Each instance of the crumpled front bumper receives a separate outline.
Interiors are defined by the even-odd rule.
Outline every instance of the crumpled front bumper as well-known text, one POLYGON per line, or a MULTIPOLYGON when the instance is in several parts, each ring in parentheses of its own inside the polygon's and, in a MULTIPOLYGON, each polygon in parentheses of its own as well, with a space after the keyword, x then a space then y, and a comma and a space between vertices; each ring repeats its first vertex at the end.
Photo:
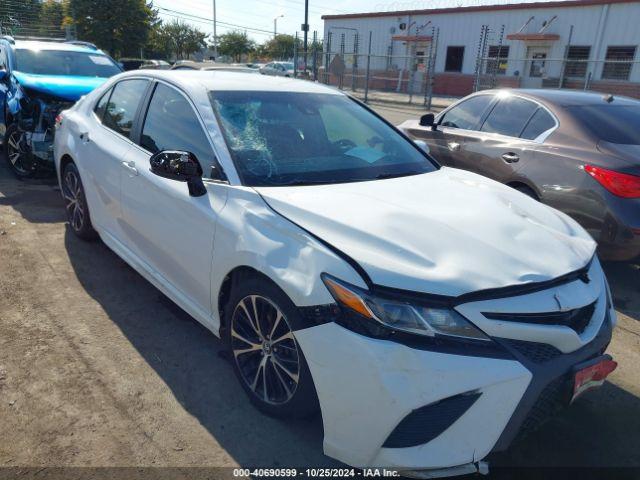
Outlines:
POLYGON ((324 451, 328 455, 355 467, 381 467, 403 469, 418 469, 452 467, 477 461, 489 453, 500 436, 530 383, 532 375, 523 365, 514 360, 472 357, 419 350, 387 341, 368 338, 352 332, 334 323, 328 323, 296 332, 296 337, 305 355, 319 396, 324 426, 324 451), (399 423, 414 410, 464 392, 477 392, 481 395, 449 428, 427 444, 404 448, 387 448, 381 447, 399 423))
POLYGON ((543 291, 506 299, 497 299, 463 305, 457 308, 469 318, 489 308, 509 309, 524 305, 544 311, 559 298, 582 305, 595 302, 595 312, 588 326, 579 334, 566 327, 548 327, 547 341, 556 344, 548 358, 522 348, 514 339, 524 337, 529 348, 545 348, 550 346, 541 342, 545 327, 513 324, 500 330, 509 338, 493 337, 506 353, 503 359, 477 356, 462 347, 459 352, 442 352, 418 349, 398 343, 364 336, 331 322, 297 331, 295 335, 305 355, 318 393, 324 425, 324 450, 326 454, 355 467, 379 467, 414 471, 474 465, 485 458, 490 452, 506 448, 522 428, 531 424, 530 417, 540 417, 539 399, 555 392, 553 388, 570 382, 574 366, 602 354, 608 345, 615 322, 615 313, 598 261, 590 268, 590 282, 578 280, 543 291), (441 420, 443 415, 452 417, 442 431, 425 443, 415 444, 390 441, 406 418, 425 421, 413 430, 419 432, 430 427, 434 420, 441 420), (464 407, 451 416, 461 396, 467 400, 464 407))

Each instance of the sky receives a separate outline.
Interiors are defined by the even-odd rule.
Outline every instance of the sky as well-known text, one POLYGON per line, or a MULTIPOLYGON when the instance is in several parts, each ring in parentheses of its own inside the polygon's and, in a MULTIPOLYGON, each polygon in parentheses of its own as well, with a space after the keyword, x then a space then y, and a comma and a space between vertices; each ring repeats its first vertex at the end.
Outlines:
MULTIPOLYGON (((273 36, 274 16, 285 15, 277 21, 277 32, 292 34, 301 30, 301 25, 304 21, 304 0, 216 0, 216 6, 218 25, 217 30, 218 36, 232 30, 246 30, 249 36, 258 43, 262 43, 273 36)), ((317 29, 321 37, 323 28, 321 15, 363 12, 406 10, 504 3, 524 3, 516 0, 399 0, 309 0, 309 17, 310 33, 317 29)), ((154 0, 154 5, 159 11, 161 18, 169 21, 176 18, 186 21, 208 33, 212 33, 213 0, 154 0)))

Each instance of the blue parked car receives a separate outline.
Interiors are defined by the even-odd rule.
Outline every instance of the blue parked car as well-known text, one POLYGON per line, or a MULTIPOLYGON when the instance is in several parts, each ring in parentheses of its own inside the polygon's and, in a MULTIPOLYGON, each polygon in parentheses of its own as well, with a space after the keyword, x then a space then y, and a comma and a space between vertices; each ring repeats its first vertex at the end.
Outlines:
POLYGON ((25 40, 15 40, 7 35, 0 38, 0 137, 3 141, 5 155, 10 166, 18 177, 31 177, 41 170, 53 170, 53 138, 56 116, 63 110, 68 108, 81 97, 100 85, 108 78, 122 71, 121 67, 110 57, 90 43, 82 42, 49 42, 25 40))

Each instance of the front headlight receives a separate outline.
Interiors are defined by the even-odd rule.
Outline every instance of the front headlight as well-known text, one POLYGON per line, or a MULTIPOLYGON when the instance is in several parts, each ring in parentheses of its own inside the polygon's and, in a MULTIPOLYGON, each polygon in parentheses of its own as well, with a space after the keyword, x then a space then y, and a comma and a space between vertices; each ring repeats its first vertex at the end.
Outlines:
POLYGON ((322 274, 323 281, 334 298, 340 305, 347 308, 368 319, 391 329, 429 337, 444 336, 489 341, 491 340, 480 330, 454 310, 446 308, 436 308, 374 295, 367 291, 339 280, 327 274, 322 274))

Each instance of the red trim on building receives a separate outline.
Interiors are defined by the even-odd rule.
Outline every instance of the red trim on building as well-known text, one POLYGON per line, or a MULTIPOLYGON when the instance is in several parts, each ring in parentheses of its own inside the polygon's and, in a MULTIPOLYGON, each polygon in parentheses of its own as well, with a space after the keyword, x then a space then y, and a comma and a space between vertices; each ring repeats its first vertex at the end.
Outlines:
POLYGON ((536 41, 556 41, 560 39, 560 35, 556 34, 524 33, 516 33, 512 34, 508 34, 506 38, 509 40, 536 41))
POLYGON ((610 4, 638 3, 638 0, 567 0, 563 1, 556 1, 493 5, 487 5, 463 7, 455 7, 435 9, 410 10, 400 11, 378 12, 345 14, 331 15, 322 15, 323 20, 345 19, 379 17, 387 17, 413 15, 433 15, 451 13, 462 13, 488 11, 512 10, 550 8, 595 6, 610 4))
POLYGON ((396 41, 413 42, 429 42, 432 40, 432 36, 418 35, 413 35, 409 36, 405 35, 394 35, 393 37, 392 35, 392 40, 396 41))

